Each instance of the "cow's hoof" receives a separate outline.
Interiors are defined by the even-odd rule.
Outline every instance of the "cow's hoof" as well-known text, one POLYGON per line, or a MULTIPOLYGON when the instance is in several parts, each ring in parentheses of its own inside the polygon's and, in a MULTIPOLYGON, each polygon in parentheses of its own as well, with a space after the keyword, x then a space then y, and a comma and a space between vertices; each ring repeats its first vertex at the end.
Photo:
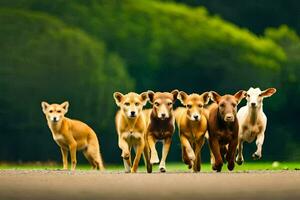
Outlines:
POLYGON ((166 172, 166 168, 161 167, 160 170, 161 173, 165 173, 166 172))
POLYGON ((196 173, 197 173, 201 171, 200 169, 193 169, 193 172, 196 173))
POLYGON ((194 165, 194 161, 190 160, 189 163, 188 168, 191 169, 192 169, 194 165))
POLYGON ((147 167, 147 173, 152 173, 152 164, 148 164, 147 167))
POLYGON ((258 160, 262 157, 260 156, 255 153, 253 154, 252 155, 253 160, 258 160))
POLYGON ((137 171, 137 169, 133 169, 133 167, 130 172, 132 173, 136 173, 137 171))
POLYGON ((232 171, 233 170, 235 165, 234 166, 234 162, 232 163, 228 163, 227 167, 229 171, 232 171))
POLYGON ((236 162, 238 165, 242 165, 244 161, 241 159, 237 159, 236 162))
POLYGON ((217 164, 213 165, 212 169, 218 172, 222 172, 221 171, 223 164, 221 164, 215 165, 217 164))

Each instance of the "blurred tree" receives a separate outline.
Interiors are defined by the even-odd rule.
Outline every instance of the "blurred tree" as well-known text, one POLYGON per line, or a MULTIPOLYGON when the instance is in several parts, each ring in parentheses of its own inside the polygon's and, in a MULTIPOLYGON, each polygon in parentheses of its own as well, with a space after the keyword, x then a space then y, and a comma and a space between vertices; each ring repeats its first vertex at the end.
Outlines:
POLYGON ((300 18, 300 2, 296 0, 262 0, 264 1, 256 0, 247 1, 235 0, 222 0, 224 1, 216 0, 173 0, 176 2, 184 3, 193 6, 204 6, 212 13, 220 16, 226 20, 230 21, 234 23, 241 27, 245 27, 254 32, 262 35, 266 27, 277 27, 282 24, 286 24, 291 27, 300 32, 300 24, 298 23, 300 18))
POLYGON ((52 152, 56 149, 58 153, 58 148, 54 145, 49 145, 53 142, 39 103, 44 100, 59 103, 66 100, 70 100, 70 111, 67 115, 84 121, 91 125, 102 138, 105 131, 110 130, 114 127, 110 122, 113 117, 114 106, 112 92, 118 89, 127 90, 133 88, 133 82, 125 70, 122 59, 116 55, 108 53, 101 41, 93 39, 80 30, 68 27, 56 18, 40 13, 6 9, 0 9, 0 47, 1 51, 0 58, 0 89, 1 93, 0 100, 0 123, 2 139, 6 142, 0 146, 0 159, 9 160, 16 160, 23 159, 28 160, 57 158, 60 154, 52 152))
POLYGON ((278 120, 278 124, 281 128, 278 131, 278 135, 284 135, 285 142, 281 141, 277 143, 282 143, 286 146, 285 150, 286 155, 288 155, 290 160, 300 160, 300 154, 298 144, 300 140, 300 136, 297 131, 298 127, 298 123, 297 121, 300 109, 299 99, 300 93, 300 56, 299 58, 300 50, 300 39, 296 32, 285 25, 281 25, 278 29, 272 28, 268 28, 265 32, 266 37, 270 38, 281 46, 285 51, 287 58, 281 70, 280 75, 281 87, 281 91, 284 95, 284 98, 282 98, 281 106, 283 110, 279 113, 280 119, 284 118, 286 120, 278 120))
MULTIPOLYGON (((136 80, 138 90, 145 90, 149 88, 164 90, 169 90, 175 87, 182 89, 190 88, 190 84, 200 85, 205 91, 213 85, 216 90, 230 89, 235 90, 239 87, 247 87, 251 84, 259 85, 270 84, 266 79, 270 78, 269 73, 272 73, 280 68, 280 64, 285 58, 282 49, 270 40, 258 37, 246 30, 242 30, 235 26, 224 21, 217 17, 211 17, 204 8, 193 9, 172 3, 164 3, 153 1, 134 1, 130 0, 116 1, 94 0, 75 2, 69 5, 63 1, 47 0, 42 2, 34 1, 25 4, 28 8, 49 13, 58 16, 67 24, 80 27, 93 36, 104 40, 110 50, 118 52, 127 62, 129 72, 136 80), (216 84, 214 79, 207 80, 200 77, 214 76, 216 74, 223 74, 216 84), (228 75, 236 77, 234 82, 226 80, 228 75), (183 79, 179 85, 178 79, 183 79), (251 74, 256 76, 254 81, 251 74), (247 77, 242 76, 247 73, 247 77)), ((7 1, 14 6, 23 6, 23 1, 7 1)))

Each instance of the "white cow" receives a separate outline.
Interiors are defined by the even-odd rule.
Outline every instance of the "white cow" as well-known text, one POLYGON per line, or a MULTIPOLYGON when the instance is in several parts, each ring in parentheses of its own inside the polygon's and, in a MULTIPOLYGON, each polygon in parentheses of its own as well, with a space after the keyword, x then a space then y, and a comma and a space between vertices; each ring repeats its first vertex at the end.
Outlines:
POLYGON ((237 114, 237 116, 239 123, 239 129, 238 150, 238 154, 236 158, 237 164, 241 165, 244 160, 242 150, 243 152, 243 142, 246 141, 249 143, 253 142, 256 138, 256 144, 257 148, 256 152, 252 154, 253 159, 260 159, 262 156, 262 147, 264 140, 265 133, 267 122, 267 118, 263 110, 263 98, 272 96, 276 92, 276 88, 270 88, 262 91, 258 88, 253 88, 251 87, 246 94, 247 105, 240 108, 237 114))

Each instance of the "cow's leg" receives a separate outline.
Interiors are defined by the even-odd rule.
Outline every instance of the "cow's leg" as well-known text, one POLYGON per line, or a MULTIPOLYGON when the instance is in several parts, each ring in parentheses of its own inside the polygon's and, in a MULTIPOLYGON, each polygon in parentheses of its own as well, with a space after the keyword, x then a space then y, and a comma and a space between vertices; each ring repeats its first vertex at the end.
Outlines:
POLYGON ((181 145, 182 143, 183 147, 185 147, 186 153, 188 157, 192 164, 195 160, 195 154, 193 148, 192 148, 190 143, 186 137, 182 135, 180 137, 181 145))
POLYGON ((128 160, 130 156, 130 152, 128 143, 127 142, 124 137, 119 136, 119 138, 118 143, 119 147, 122 151, 121 157, 126 160, 128 160))
POLYGON ((215 161, 214 165, 212 166, 213 170, 217 170, 215 171, 220 172, 222 168, 223 164, 223 161, 221 156, 220 149, 219 141, 215 138, 210 137, 209 140, 210 147, 214 157, 215 161))
POLYGON ((164 140, 162 152, 162 158, 160 163, 159 168, 161 172, 166 172, 166 168, 165 164, 168 153, 170 148, 171 143, 172 141, 170 136, 169 138, 167 138, 164 140))
POLYGON ((252 158, 256 160, 256 159, 260 159, 262 156, 262 146, 264 142, 264 132, 260 133, 257 137, 256 142, 257 149, 256 151, 252 156, 252 158))
POLYGON ((202 137, 199 139, 200 140, 196 142, 195 147, 195 160, 193 168, 194 173, 195 172, 199 172, 201 169, 201 150, 204 143, 204 137, 202 137))
POLYGON ((237 164, 240 165, 244 162, 243 153, 243 142, 245 142, 241 139, 239 139, 238 144, 237 154, 236 161, 237 164))
POLYGON ((157 151, 155 146, 156 142, 156 139, 150 134, 148 134, 148 138, 147 136, 149 146, 150 148, 150 162, 151 164, 158 163, 159 163, 159 160, 157 151))
POLYGON ((136 145, 134 149, 135 149, 135 158, 133 162, 132 168, 131 169, 131 173, 136 173, 137 171, 138 165, 142 154, 144 149, 145 143, 144 145, 144 140, 143 140, 139 143, 141 144, 136 145))
POLYGON ((144 151, 143 156, 144 154, 144 162, 147 168, 147 172, 150 173, 152 173, 152 164, 150 162, 150 151, 149 146, 147 141, 145 141, 144 151))
POLYGON ((234 168, 235 162, 234 164, 235 159, 235 155, 238 142, 237 139, 235 139, 231 141, 228 146, 228 150, 226 155, 226 159, 228 163, 227 165, 228 169, 228 170, 232 171, 234 168))

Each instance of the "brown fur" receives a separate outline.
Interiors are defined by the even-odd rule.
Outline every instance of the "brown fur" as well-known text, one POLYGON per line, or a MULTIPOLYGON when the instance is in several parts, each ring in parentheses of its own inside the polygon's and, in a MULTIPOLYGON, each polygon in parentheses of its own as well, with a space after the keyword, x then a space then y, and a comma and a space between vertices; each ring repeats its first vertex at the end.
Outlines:
POLYGON ((144 154, 146 162, 149 160, 147 152, 145 149, 145 140, 146 122, 146 118, 142 110, 143 106, 147 104, 148 97, 147 93, 141 93, 140 95, 132 92, 125 95, 115 91, 114 96, 116 103, 120 108, 116 115, 115 122, 119 140, 119 146, 122 151, 121 157, 123 158, 124 165, 126 172, 130 172, 134 173, 138 171, 137 170, 141 155, 144 150, 144 154), (133 147, 136 153, 135 158, 131 166, 131 150, 133 147), (132 112, 135 112, 134 116, 131 116, 132 112))
POLYGON ((183 162, 189 166, 189 168, 193 168, 193 172, 199 172, 201 168, 201 150, 205 140, 205 134, 207 130, 207 120, 204 114, 204 108, 203 110, 204 105, 208 103, 209 99, 209 92, 206 92, 201 95, 195 94, 188 95, 184 92, 179 92, 178 98, 185 107, 180 107, 175 110, 175 115, 176 121, 179 131, 179 135, 181 143, 182 150, 182 154, 183 162))
POLYGON ((95 133, 89 126, 82 122, 77 120, 70 119, 64 116, 67 112, 69 103, 65 102, 62 104, 53 104, 49 105, 47 102, 42 102, 42 107, 43 111, 46 116, 49 127, 52 133, 53 138, 59 146, 61 150, 63 161, 63 169, 68 169, 68 151, 70 151, 71 159, 71 169, 75 170, 77 162, 76 155, 76 150, 83 150, 84 155, 93 167, 104 171, 103 163, 99 149, 99 145, 97 137, 95 133))
POLYGON ((209 138, 209 142, 212 153, 214 157, 213 169, 219 172, 221 171, 223 163, 223 158, 226 154, 225 160, 226 159, 228 163, 228 169, 233 171, 234 167, 234 158, 237 146, 238 140, 238 132, 239 128, 238 121, 236 116, 237 110, 237 105, 244 97, 245 91, 240 91, 233 95, 227 95, 221 96, 215 92, 211 92, 213 101, 216 102, 209 107, 209 118, 208 122, 209 138))
POLYGON ((150 174, 152 171, 152 164, 160 162, 159 161, 155 145, 158 140, 163 140, 163 149, 162 158, 160 164, 160 171, 165 173, 166 169, 165 166, 165 162, 171 143, 172 136, 175 130, 175 120, 173 114, 173 104, 177 98, 178 90, 175 90, 170 93, 166 92, 156 92, 148 91, 149 102, 153 105, 151 111, 145 111, 148 118, 147 121, 149 122, 148 124, 146 136, 147 140, 147 148, 149 153, 151 153, 150 160, 150 165, 148 171, 150 174))

